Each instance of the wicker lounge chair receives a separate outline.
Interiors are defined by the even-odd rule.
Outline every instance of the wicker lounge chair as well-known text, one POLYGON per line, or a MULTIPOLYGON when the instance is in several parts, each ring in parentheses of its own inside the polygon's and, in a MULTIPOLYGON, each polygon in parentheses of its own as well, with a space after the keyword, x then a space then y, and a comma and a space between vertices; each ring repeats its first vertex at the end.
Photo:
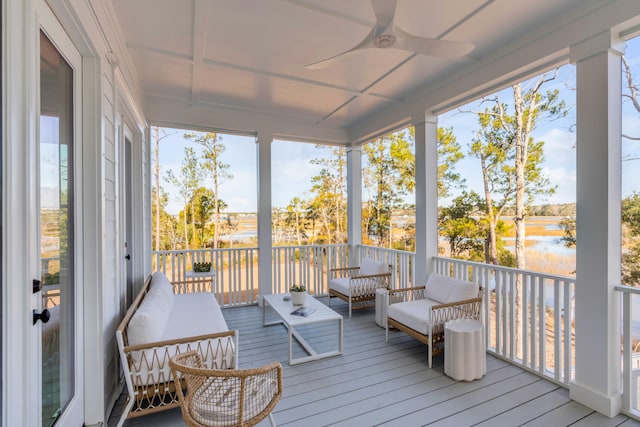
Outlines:
POLYGON ((444 326, 447 321, 455 319, 466 318, 481 320, 481 308, 482 304, 481 289, 477 284, 437 274, 430 274, 425 286, 416 287, 390 291, 387 296, 387 311, 386 340, 389 341, 389 328, 395 328, 406 333, 424 343, 428 346, 428 367, 432 367, 432 356, 444 352, 444 326))
POLYGON ((276 425, 271 413, 282 394, 282 366, 277 362, 255 369, 232 370, 215 370, 203 368, 201 356, 194 351, 174 356, 170 361, 171 370, 175 382, 184 421, 190 426, 220 427, 225 426, 253 426, 268 416, 272 426, 276 425), (181 381, 186 389, 186 394, 180 385, 181 381))
POLYGON ((376 289, 380 288, 389 289, 391 281, 391 267, 384 262, 364 257, 359 267, 336 268, 330 270, 329 293, 329 305, 333 296, 341 299, 349 304, 349 317, 351 319, 352 309, 366 308, 375 306, 375 299, 376 289))

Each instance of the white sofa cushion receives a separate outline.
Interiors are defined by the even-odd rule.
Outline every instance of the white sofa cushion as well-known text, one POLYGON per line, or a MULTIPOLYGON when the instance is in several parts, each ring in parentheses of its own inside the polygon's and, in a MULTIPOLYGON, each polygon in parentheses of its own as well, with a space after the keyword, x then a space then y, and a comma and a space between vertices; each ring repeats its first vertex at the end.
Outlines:
POLYGON ((387 316, 413 329, 422 334, 427 335, 429 327, 429 307, 440 304, 439 302, 428 299, 422 299, 388 305, 387 316))
POLYGON ((446 303, 459 301, 477 297, 478 295, 478 285, 474 283, 438 274, 430 274, 425 287, 425 297, 441 303, 446 303))
POLYGON ((135 345, 148 343, 158 341, 162 335, 166 327, 168 319, 168 303, 161 290, 155 289, 149 289, 149 291, 144 297, 142 302, 130 320, 127 329, 128 341, 129 345, 135 345))
POLYGON ((349 284, 350 280, 347 276, 343 278, 335 278, 329 281, 329 288, 338 292, 344 295, 350 295, 350 291, 349 284))
POLYGON ((170 311, 173 305, 174 296, 173 287, 169 280, 163 272, 158 271, 153 274, 151 280, 150 286, 150 290, 156 289, 161 292, 167 303, 170 311))
POLYGON ((365 276, 372 275, 383 274, 389 272, 388 267, 383 261, 377 261, 371 258, 365 257, 361 260, 359 275, 365 276))

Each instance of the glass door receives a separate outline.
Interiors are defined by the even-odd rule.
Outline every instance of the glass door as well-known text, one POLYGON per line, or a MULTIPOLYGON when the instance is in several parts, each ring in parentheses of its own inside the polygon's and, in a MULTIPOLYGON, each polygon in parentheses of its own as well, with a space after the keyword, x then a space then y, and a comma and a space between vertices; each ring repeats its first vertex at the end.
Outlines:
POLYGON ((75 122, 74 83, 78 77, 74 75, 74 69, 44 31, 40 31, 40 108, 38 154, 39 172, 39 189, 38 193, 40 228, 40 252, 42 295, 42 311, 48 310, 49 320, 42 325, 42 405, 42 426, 51 426, 57 422, 76 394, 76 374, 80 361, 76 354, 76 288, 75 265, 74 164, 75 122))

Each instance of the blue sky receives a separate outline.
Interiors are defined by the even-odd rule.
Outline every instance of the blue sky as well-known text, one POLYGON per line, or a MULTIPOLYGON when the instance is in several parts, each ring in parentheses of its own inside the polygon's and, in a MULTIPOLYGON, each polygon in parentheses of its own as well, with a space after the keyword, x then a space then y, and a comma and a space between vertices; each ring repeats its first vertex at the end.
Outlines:
MULTIPOLYGON (((544 199, 539 199, 535 203, 575 203, 575 133, 572 128, 575 120, 575 67, 571 64, 560 68, 558 79, 546 85, 547 89, 558 89, 570 110, 566 118, 541 125, 533 132, 534 139, 545 141, 545 157, 543 172, 557 188, 556 193, 544 199)), ((272 143, 272 197, 274 206, 284 208, 293 197, 306 197, 311 186, 311 177, 316 176, 322 167, 309 163, 313 159, 327 155, 328 150, 318 150, 314 144, 278 141, 272 143)), ((234 179, 220 185, 221 196, 232 212, 255 212, 257 188, 256 164, 257 158, 255 138, 229 135, 222 135, 226 150, 222 157, 222 161, 229 164, 234 179)), ((466 155, 477 124, 477 119, 474 114, 461 112, 460 110, 479 111, 484 108, 477 101, 462 107, 439 116, 439 127, 453 127, 454 132, 466 155)), ((184 131, 168 130, 169 136, 160 142, 161 178, 171 168, 178 177, 185 146, 193 147, 198 153, 200 149, 196 144, 187 142, 183 137, 184 131)), ((465 158, 458 163, 457 170, 466 179, 467 189, 482 193, 480 167, 477 159, 465 158)), ((623 197, 640 190, 640 175, 637 171, 640 160, 623 161, 623 197)), ((629 101, 623 101, 623 133, 640 137, 640 114, 634 110, 629 101)), ((636 84, 640 83, 640 39, 635 39, 627 43, 626 59, 636 71, 636 84)), ((161 186, 171 194, 167 211, 176 215, 182 208, 181 198, 174 187, 162 179, 161 186)), ((622 154, 640 158, 640 141, 632 142, 624 140, 622 154)), ((509 101, 511 88, 499 92, 500 100, 509 101)), ((449 200, 442 200, 439 204, 446 205, 449 200)))

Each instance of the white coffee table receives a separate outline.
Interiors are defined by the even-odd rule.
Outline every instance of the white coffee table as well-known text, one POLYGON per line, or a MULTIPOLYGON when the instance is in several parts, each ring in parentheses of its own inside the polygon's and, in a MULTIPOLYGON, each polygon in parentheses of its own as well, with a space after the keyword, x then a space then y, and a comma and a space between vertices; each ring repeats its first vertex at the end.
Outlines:
POLYGON ((328 307, 311 296, 307 296, 304 307, 317 310, 307 317, 289 314, 301 306, 294 306, 290 301, 284 301, 283 297, 288 294, 272 294, 263 296, 263 326, 268 326, 282 324, 288 329, 289 365, 293 365, 343 354, 343 317, 328 307), (314 350, 311 346, 294 328, 298 326, 337 321, 339 330, 338 337, 338 350, 319 353, 314 350), (293 358, 293 339, 294 337, 309 355, 304 357, 293 358), (267 304, 277 313, 281 320, 270 322, 266 322, 266 316, 267 304))

